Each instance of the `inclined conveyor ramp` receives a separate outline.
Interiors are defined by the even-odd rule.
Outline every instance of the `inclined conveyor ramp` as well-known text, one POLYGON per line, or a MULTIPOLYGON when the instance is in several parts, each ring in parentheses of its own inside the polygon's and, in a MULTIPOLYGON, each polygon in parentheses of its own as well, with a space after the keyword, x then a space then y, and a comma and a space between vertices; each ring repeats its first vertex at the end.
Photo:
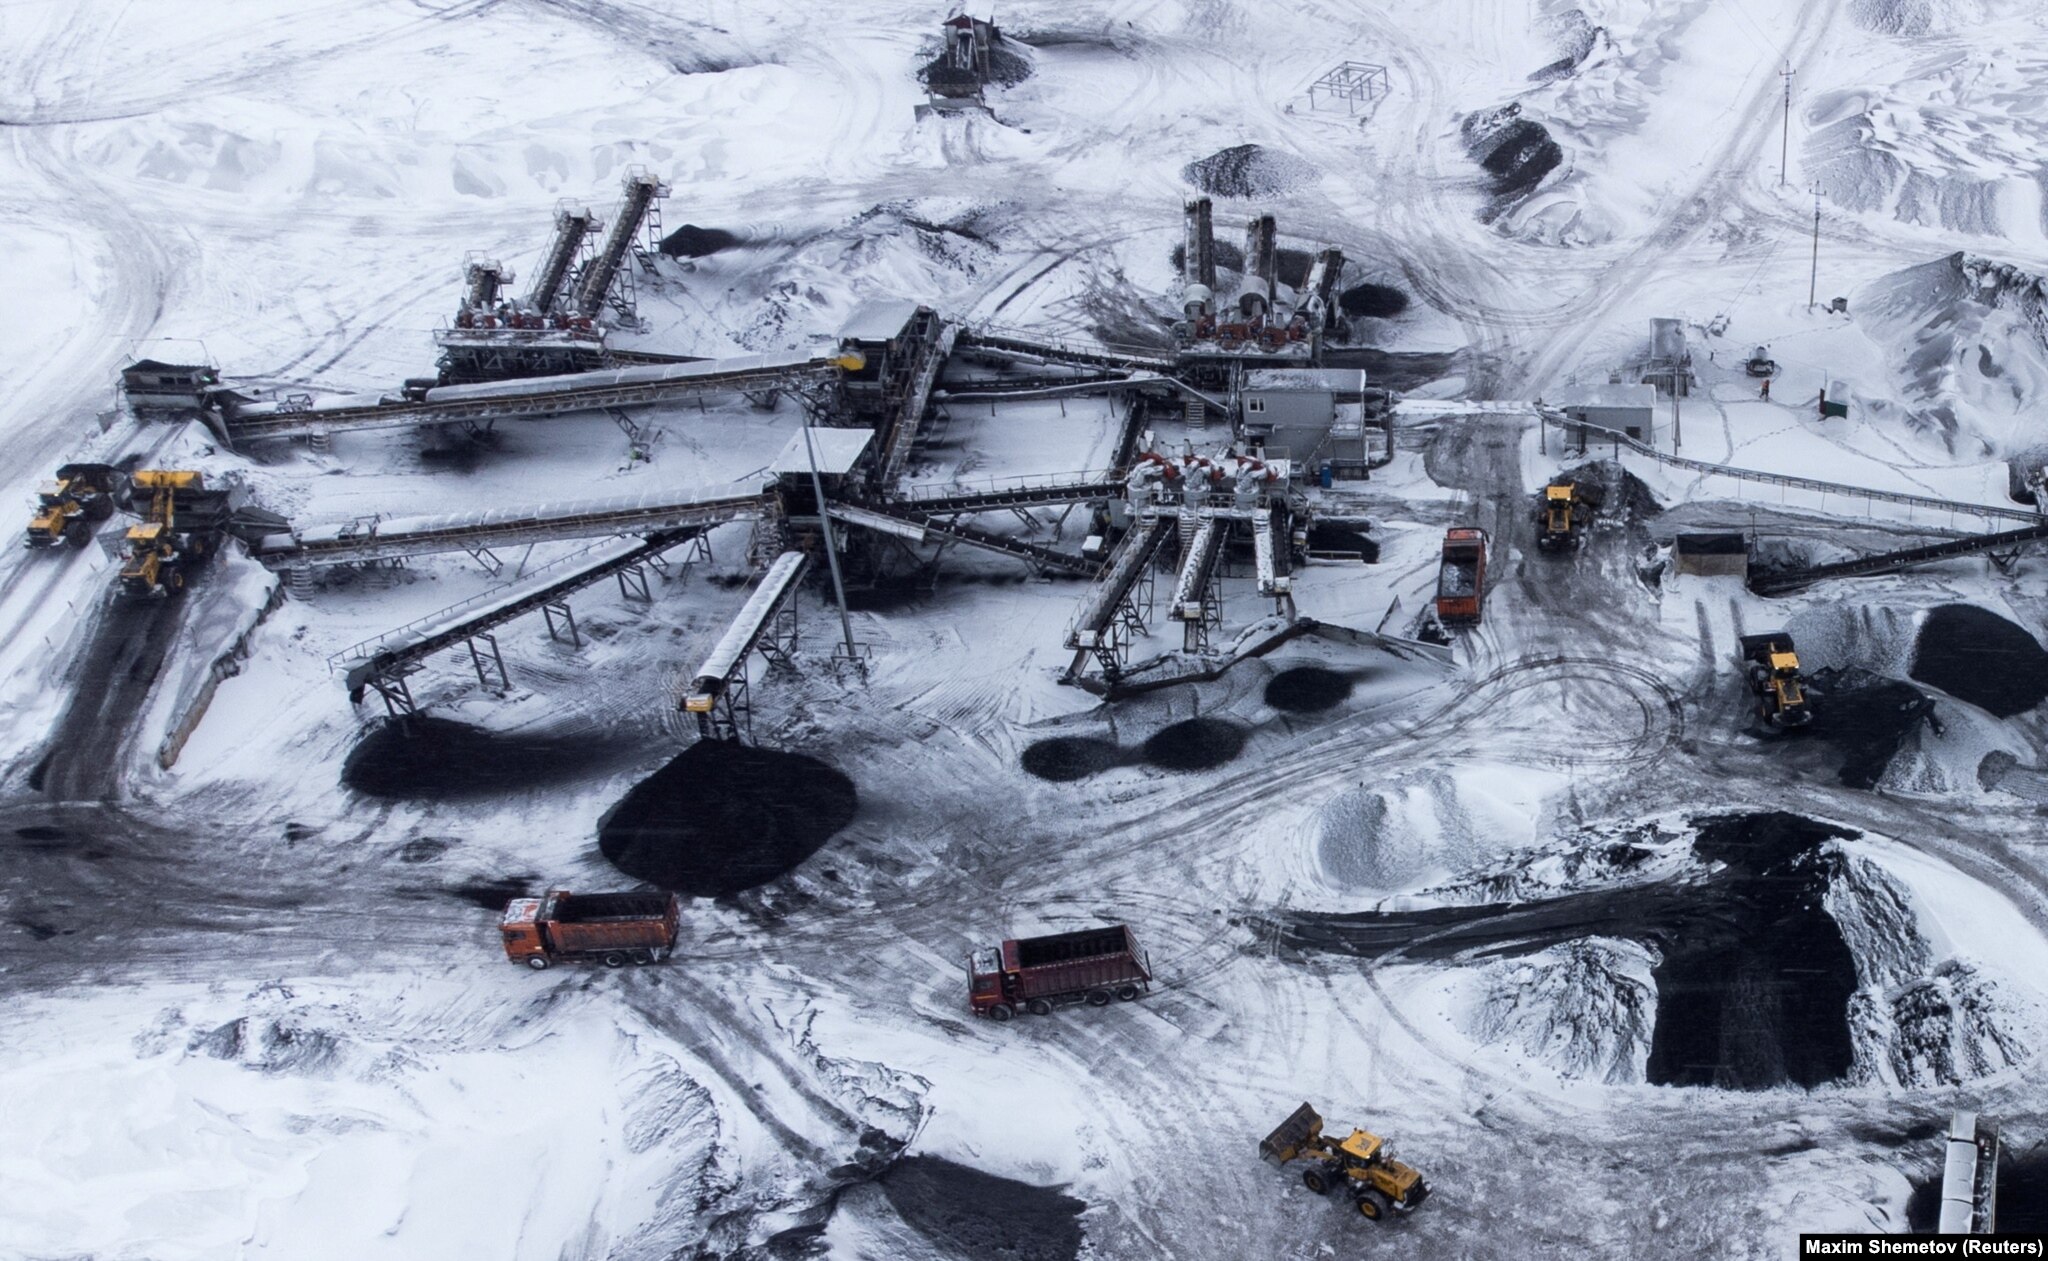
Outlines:
POLYGON ((577 412, 685 401, 708 394, 748 392, 787 387, 837 378, 845 363, 841 357, 788 352, 683 362, 665 362, 593 372, 436 387, 417 399, 374 395, 344 396, 315 401, 298 399, 232 405, 222 418, 227 436, 235 442, 438 424, 486 425, 500 420, 544 418, 577 412))
MULTIPOLYGON (((702 533, 695 527, 639 539, 610 540, 560 558, 509 583, 341 651, 328 659, 329 670, 340 671, 352 696, 359 696, 364 688, 375 688, 397 712, 414 708, 402 681, 428 656, 458 644, 489 637, 493 630, 537 609, 567 608, 563 603, 570 596, 617 574, 623 591, 631 592, 626 582, 629 570, 659 561, 662 554, 702 533)), ((638 593, 643 599, 648 595, 643 581, 638 593)), ((491 642, 493 659, 497 658, 495 642, 491 642)))
POLYGON ((1040 570, 1055 570, 1093 578, 1101 566, 1095 560, 978 528, 959 521, 940 521, 928 516, 924 510, 870 501, 833 501, 827 505, 828 514, 844 523, 917 542, 950 540, 1026 561, 1040 570))
POLYGON ((750 712, 745 669, 748 656, 758 649, 772 661, 788 665, 792 661, 796 635, 794 610, 789 601, 807 565, 807 556, 797 551, 782 552, 770 565, 757 586, 693 676, 691 686, 680 702, 683 710, 696 716, 704 739, 739 739, 743 730, 750 732, 750 712))
POLYGON ((730 521, 765 517, 779 511, 773 494, 711 493, 695 496, 666 492, 623 498, 563 503, 488 512, 325 524, 267 536, 256 545, 253 555, 268 568, 283 570, 389 560, 445 552, 481 553, 497 547, 571 539, 707 528, 730 521))
POLYGON ((1111 627, 1131 601, 1131 594, 1177 530, 1177 517, 1169 512, 1142 517, 1122 538, 1080 604, 1079 612, 1067 637, 1067 648, 1091 651, 1109 640, 1111 627))
POLYGON ((2048 538, 2048 522, 2029 527, 1862 557, 1789 571, 1751 575, 1750 586, 1756 593, 1764 595, 1782 594, 1831 577, 1872 576, 1950 558, 2014 550, 2048 538))
POLYGON ((1185 550, 1168 616, 1175 620, 1196 621, 1203 617, 1223 546, 1228 536, 1230 520, 1208 512, 1198 514, 1191 541, 1185 550))

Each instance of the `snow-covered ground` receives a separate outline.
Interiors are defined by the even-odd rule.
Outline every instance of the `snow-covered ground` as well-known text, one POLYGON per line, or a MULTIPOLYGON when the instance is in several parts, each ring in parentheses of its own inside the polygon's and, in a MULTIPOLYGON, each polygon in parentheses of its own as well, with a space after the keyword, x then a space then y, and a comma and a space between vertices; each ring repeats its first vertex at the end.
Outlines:
MULTIPOLYGON (((1734 527, 1822 559, 2015 523, 1799 491, 1623 456, 1643 502, 1606 511, 1574 557, 1536 553, 1527 495, 1572 457, 1529 405, 1639 362, 1653 317, 1685 321, 1701 387, 1646 435, 1659 451, 1747 469, 2009 509, 2007 466, 2046 449, 2045 28, 2031 0, 1698 0, 1010 3, 997 15, 1031 76, 991 94, 992 115, 916 117, 940 4, 479 0, 144 5, 23 0, 0 9, 0 267, 22 312, 0 365, 0 482, 13 505, 70 458, 198 468, 303 523, 758 483, 801 413, 732 399, 639 411, 646 458, 602 415, 501 423, 492 439, 386 430, 235 454, 201 428, 118 413, 114 371, 131 356, 210 357, 243 390, 377 391, 426 372, 471 250, 531 273, 560 198, 608 209, 636 164, 672 181, 663 221, 731 231, 737 244, 642 279, 640 348, 694 356, 814 346, 866 297, 910 296, 949 318, 1113 343, 1164 330, 1188 164, 1243 143, 1265 150, 1261 196, 1217 198, 1218 239, 1270 210, 1287 249, 1341 246, 1347 273, 1408 300, 1351 328, 1442 410, 1406 406, 1389 466, 1315 497, 1324 513, 1371 520, 1377 562, 1316 560, 1294 574, 1299 610, 1333 627, 1407 635, 1432 594, 1442 528, 1479 523, 1494 537, 1486 618, 1441 662, 1335 632, 1295 639, 1220 676, 1110 703, 1058 682, 1080 584, 1031 580, 1007 558, 949 552, 935 587, 876 592, 849 615, 871 665, 834 669, 839 623, 819 585, 800 595, 799 670, 753 676, 756 738, 830 763, 859 789, 854 821, 793 871, 731 898, 686 900, 679 955, 659 969, 529 972, 506 965, 492 928, 508 889, 626 887, 595 844, 601 819, 696 735, 675 698, 747 594, 748 526, 636 602, 608 583, 575 596, 580 646, 528 618, 497 630, 509 688, 457 647, 410 680, 428 711, 523 744, 522 770, 460 791, 380 796, 343 786, 342 768, 381 706, 353 704, 329 657, 589 544, 518 548, 495 576, 460 553, 316 584, 254 622, 269 583, 237 563, 155 616, 114 602, 102 552, 0 552, 0 984, 11 1018, 0 1029, 0 1257, 1322 1257, 1387 1246, 1425 1257, 1786 1256, 1798 1231, 1901 1228, 1950 1110, 1981 1108, 2023 1147, 2042 1137, 2048 907, 2038 802, 2048 801, 2048 721, 1920 683, 1941 721, 1883 752, 1873 788, 1844 784, 1838 744, 1758 739, 1733 662, 1738 635, 1787 626, 1816 666, 1907 680, 1935 608, 1970 603, 2037 634, 2048 606, 2040 560, 1961 561, 1771 598, 1669 566, 1675 530, 1734 527), (1815 1086, 1659 1085, 1659 979, 1684 958, 1678 895, 1738 887, 1744 862, 1695 847, 1704 818, 1788 811, 1839 833, 1792 863, 1844 945, 1840 1073, 1815 1086), (967 1014, 961 960, 974 945, 1107 921, 1132 924, 1159 980, 1143 1002, 994 1025, 967 1014), (1436 1188, 1414 1217, 1375 1227, 1256 1160, 1256 1141, 1302 1102, 1382 1133, 1436 1188), (1308 82, 1346 58, 1386 65, 1390 93, 1365 115, 1311 108, 1308 82), (1523 121, 1557 156, 1519 188, 1492 183, 1472 139, 1523 121), (1054 782, 1024 770, 1027 749, 1065 737, 1102 753, 1094 772, 1054 782), (1371 948, 1303 945, 1304 927, 1352 917, 1387 937, 1371 948), (1206 764, 1175 770, 1148 741, 1203 732, 1206 764), (211 671, 223 677, 170 767, 162 751, 211 671), (1766 401, 1740 365, 1761 344, 1783 367, 1766 401)), ((1120 414, 1099 400, 959 402, 908 472, 924 488, 1101 472, 1113 459, 1120 414)), ((1055 511, 982 523, 1072 550, 1087 531, 1055 511)), ((1235 571, 1225 578, 1224 644, 1273 611, 1235 571)), ((1157 620, 1139 656, 1180 648, 1180 627, 1157 620)))

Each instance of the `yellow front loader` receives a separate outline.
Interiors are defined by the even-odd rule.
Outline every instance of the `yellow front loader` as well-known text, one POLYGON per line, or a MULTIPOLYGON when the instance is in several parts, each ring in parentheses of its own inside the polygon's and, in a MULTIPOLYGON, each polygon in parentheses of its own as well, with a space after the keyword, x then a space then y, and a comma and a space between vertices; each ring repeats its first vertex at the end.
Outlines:
POLYGON ((1334 1142, 1323 1135, 1323 1118, 1306 1102, 1259 1145, 1261 1157, 1281 1167, 1299 1159, 1310 1163, 1302 1171, 1302 1184, 1318 1196, 1339 1190, 1351 1198, 1359 1213, 1369 1220, 1379 1221, 1390 1211, 1404 1214, 1419 1206, 1430 1194, 1430 1188, 1417 1169, 1391 1158, 1385 1151, 1383 1138, 1357 1128, 1345 1139, 1334 1142))

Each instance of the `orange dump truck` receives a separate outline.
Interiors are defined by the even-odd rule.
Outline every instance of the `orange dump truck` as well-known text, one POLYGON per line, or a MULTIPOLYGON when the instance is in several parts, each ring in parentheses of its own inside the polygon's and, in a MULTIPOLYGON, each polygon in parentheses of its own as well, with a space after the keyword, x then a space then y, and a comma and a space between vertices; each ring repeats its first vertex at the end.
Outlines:
POLYGON ((673 949, 678 934, 679 902, 673 893, 576 894, 556 889, 543 897, 514 899, 507 907, 500 925, 507 958, 540 971, 562 960, 598 960, 610 967, 651 963, 666 957, 673 949))
POLYGON ((1483 529, 1461 527, 1448 530, 1444 539, 1435 608, 1438 621, 1446 625, 1479 623, 1484 592, 1487 536, 1483 529))

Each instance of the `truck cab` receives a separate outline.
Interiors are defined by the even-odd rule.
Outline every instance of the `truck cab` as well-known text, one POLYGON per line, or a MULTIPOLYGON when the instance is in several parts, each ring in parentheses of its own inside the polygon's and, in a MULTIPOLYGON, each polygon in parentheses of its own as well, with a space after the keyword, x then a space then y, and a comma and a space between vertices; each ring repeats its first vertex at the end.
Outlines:
POLYGON ((533 966, 531 961, 536 958, 547 960, 549 955, 539 924, 543 900, 538 898, 517 898, 508 904, 501 920, 501 931, 505 952, 510 961, 533 966))
POLYGON ((1004 973, 1001 966, 1000 953, 995 947, 975 950, 969 957, 970 1006, 973 1013, 985 1015, 993 1008, 1005 1003, 1004 973))

